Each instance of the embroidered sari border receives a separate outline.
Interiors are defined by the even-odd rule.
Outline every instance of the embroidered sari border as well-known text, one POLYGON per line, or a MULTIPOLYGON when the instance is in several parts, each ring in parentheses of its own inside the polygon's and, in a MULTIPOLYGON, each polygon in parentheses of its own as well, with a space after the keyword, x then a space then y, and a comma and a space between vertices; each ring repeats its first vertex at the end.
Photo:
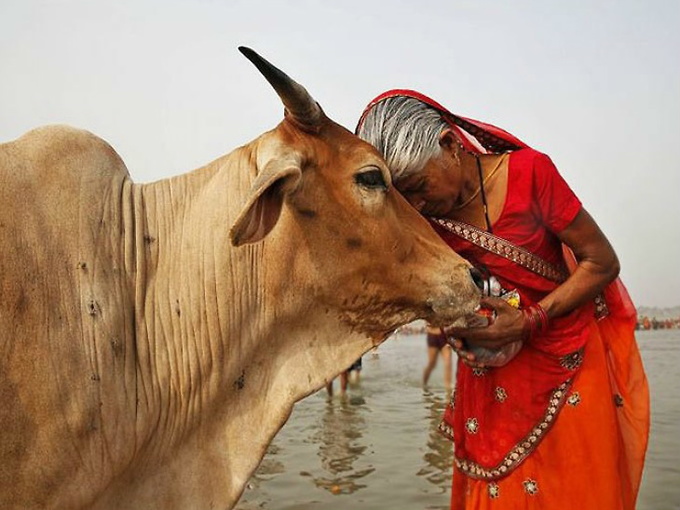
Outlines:
POLYGON ((545 278, 557 283, 562 283, 567 279, 568 275, 567 271, 554 265, 525 249, 515 245, 504 239, 476 227, 463 222, 443 218, 431 217, 430 220, 450 232, 484 249, 509 260, 545 278))
MULTIPOLYGON (((518 442, 499 464, 491 468, 486 468, 472 461, 454 457, 454 461, 457 468, 468 477, 481 480, 496 480, 507 475, 517 467, 532 453, 553 424, 557 414, 566 401, 568 391, 574 380, 570 378, 553 391, 543 418, 531 431, 527 436, 518 442)), ((446 430, 446 426, 439 431, 445 435, 453 435, 453 430, 446 430)))

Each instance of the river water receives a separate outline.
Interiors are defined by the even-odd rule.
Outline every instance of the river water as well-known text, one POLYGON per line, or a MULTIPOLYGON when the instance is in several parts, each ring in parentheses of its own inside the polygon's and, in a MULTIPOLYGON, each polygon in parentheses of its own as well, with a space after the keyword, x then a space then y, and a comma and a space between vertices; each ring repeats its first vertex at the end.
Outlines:
MULTIPOLYGON (((424 335, 401 335, 391 338, 376 351, 364 355, 360 382, 351 385, 346 395, 329 398, 324 389, 297 404, 290 419, 274 440, 237 506, 237 510, 267 509, 272 510, 342 510, 356 508, 382 510, 388 508, 448 510, 452 463, 452 446, 435 431, 448 397, 444 387, 441 366, 432 374, 430 389, 424 390, 421 383, 422 370, 427 360, 424 335)), ((680 330, 638 331, 638 339, 649 380, 652 399, 652 427, 643 482, 638 502, 638 510, 680 510, 680 330)))

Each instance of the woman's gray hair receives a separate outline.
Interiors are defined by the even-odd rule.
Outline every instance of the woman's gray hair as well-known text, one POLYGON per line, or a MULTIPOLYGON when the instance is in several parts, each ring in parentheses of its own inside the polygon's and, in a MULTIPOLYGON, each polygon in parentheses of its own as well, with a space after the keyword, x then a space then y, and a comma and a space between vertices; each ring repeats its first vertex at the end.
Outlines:
POLYGON ((437 110, 414 98, 403 96, 396 96, 380 101, 367 112, 357 131, 359 137, 376 147, 383 156, 395 181, 422 169, 431 158, 439 155, 441 151, 439 143, 440 134, 449 126, 437 110))

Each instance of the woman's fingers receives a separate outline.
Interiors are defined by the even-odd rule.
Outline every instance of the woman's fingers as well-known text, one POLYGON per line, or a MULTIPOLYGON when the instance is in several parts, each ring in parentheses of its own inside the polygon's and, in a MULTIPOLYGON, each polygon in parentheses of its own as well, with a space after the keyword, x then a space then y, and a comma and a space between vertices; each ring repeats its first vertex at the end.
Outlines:
POLYGON ((448 341, 454 351, 459 356, 463 363, 472 368, 483 368, 486 366, 484 364, 478 363, 474 360, 476 359, 474 354, 466 350, 464 342, 458 339, 453 338, 449 338, 448 341))

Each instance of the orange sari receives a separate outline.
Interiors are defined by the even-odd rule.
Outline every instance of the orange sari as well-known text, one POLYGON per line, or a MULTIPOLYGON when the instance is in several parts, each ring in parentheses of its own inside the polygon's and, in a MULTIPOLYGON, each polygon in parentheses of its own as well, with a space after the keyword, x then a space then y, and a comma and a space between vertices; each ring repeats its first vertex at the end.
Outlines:
POLYGON ((600 321, 592 320, 581 368, 575 378, 565 405, 560 411, 552 428, 533 452, 506 477, 493 481, 477 480, 464 475, 454 466, 451 510, 485 509, 528 510, 576 509, 581 510, 634 510, 640 483, 649 429, 649 399, 647 383, 634 335, 635 311, 625 289, 618 280, 607 288, 605 295, 610 314, 600 321))
MULTIPOLYGON (((462 388, 463 394, 452 397, 440 429, 456 445, 451 510, 520 509, 634 510, 640 483, 648 439, 650 407, 647 382, 635 338, 636 311, 623 284, 617 279, 606 288, 597 306, 588 306, 584 323, 583 312, 569 321, 583 326, 581 348, 575 364, 562 372, 547 368, 547 374, 540 374, 552 358, 541 350, 558 348, 566 342, 558 338, 535 345, 527 344, 516 358, 506 366, 477 373, 459 362, 457 389, 462 388), (519 394, 529 395, 529 399, 507 408, 511 396, 519 394), (479 417, 478 431, 468 429, 470 416, 479 417), (502 398, 489 399, 495 388, 502 389, 502 398), (531 386, 523 387, 523 380, 532 380, 531 386), (541 409, 549 409, 540 421, 541 409), (534 430, 529 437, 521 430, 534 430), (540 427, 545 427, 541 434, 534 432, 540 427)), ((570 250, 563 246, 563 262, 572 271, 577 264, 570 250)), ((484 255, 478 252, 475 257, 490 264, 499 254, 484 255)), ((444 232, 440 232, 450 245, 456 242, 444 232)), ((567 352, 575 348, 567 342, 567 352)))

